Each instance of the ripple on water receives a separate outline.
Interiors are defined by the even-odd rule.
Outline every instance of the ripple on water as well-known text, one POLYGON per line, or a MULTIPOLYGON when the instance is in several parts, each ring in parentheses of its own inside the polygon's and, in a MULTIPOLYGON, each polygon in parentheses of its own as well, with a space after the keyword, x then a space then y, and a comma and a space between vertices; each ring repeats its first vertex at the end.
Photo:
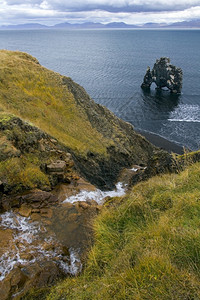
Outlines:
POLYGON ((168 120, 171 122, 189 122, 200 123, 200 106, 198 105, 188 105, 184 104, 186 105, 181 105, 176 108, 173 112, 172 111, 168 120))

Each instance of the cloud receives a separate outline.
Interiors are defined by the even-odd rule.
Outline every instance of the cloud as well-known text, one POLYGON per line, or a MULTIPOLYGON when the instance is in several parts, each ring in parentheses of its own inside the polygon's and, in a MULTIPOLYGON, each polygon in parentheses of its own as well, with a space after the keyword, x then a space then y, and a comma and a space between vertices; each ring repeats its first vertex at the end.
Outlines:
POLYGON ((166 1, 160 0, 66 0, 16 0, 4 0, 2 4, 0 4, 0 25, 33 22, 37 21, 48 25, 66 21, 71 22, 83 22, 87 21, 108 23, 109 22, 120 22, 122 21, 131 24, 136 24, 150 22, 164 22, 169 23, 191 19, 200 18, 200 0, 175 0, 177 1, 171 0, 166 1))
POLYGON ((200 0, 186 0, 188 1, 180 0, 175 1, 173 0, 158 0, 154 1, 150 0, 76 0, 72 1, 56 0, 45 0, 45 5, 51 9, 71 11, 84 11, 99 10, 111 12, 145 12, 168 11, 179 11, 187 9, 196 6, 200 5, 200 0))

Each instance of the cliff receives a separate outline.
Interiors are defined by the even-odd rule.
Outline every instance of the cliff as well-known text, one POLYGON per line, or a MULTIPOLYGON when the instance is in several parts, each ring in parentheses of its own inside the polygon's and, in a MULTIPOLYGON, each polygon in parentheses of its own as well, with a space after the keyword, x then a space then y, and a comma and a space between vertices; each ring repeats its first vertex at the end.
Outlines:
MULTIPOLYGON (((28 122, 30 126, 36 127, 44 133, 54 138, 63 148, 66 153, 71 153, 77 172, 94 184, 102 188, 112 188, 121 169, 125 167, 129 167, 133 164, 141 165, 147 165, 149 161, 154 155, 155 150, 158 156, 159 151, 144 138, 136 133, 131 125, 121 120, 103 106, 97 104, 93 101, 82 87, 75 83, 69 78, 42 67, 36 59, 25 53, 0 50, 0 110, 1 114, 12 114, 22 120, 28 122)), ((164 159, 163 163, 167 169, 170 158, 169 155, 161 151, 167 161, 167 164, 164 159)), ((9 156, 0 159, 5 163, 6 159, 10 159, 9 156)), ((24 135, 25 140, 29 139, 27 131, 24 135)), ((0 173, 0 181, 5 180, 0 173)), ((38 168, 42 171, 42 162, 38 168)), ((2 127, 0 132, 5 136, 5 129, 3 134, 2 127)), ((21 160, 20 155, 16 154, 21 160)), ((13 127, 13 130, 18 129, 13 127)))

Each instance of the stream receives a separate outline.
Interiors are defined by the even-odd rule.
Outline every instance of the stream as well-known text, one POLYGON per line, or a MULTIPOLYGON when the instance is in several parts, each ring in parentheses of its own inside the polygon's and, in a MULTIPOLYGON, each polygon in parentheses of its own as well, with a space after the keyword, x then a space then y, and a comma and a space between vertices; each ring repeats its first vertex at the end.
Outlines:
MULTIPOLYGON (((30 267, 35 268, 35 264, 39 262, 50 262, 54 264, 65 277, 68 274, 74 276, 81 272, 82 268, 82 259, 88 248, 91 244, 92 238, 92 231, 91 220, 98 212, 106 197, 110 197, 121 196, 125 194, 125 188, 122 183, 118 183, 115 190, 104 192, 91 186, 82 187, 69 195, 65 193, 65 188, 58 192, 61 201, 57 204, 47 208, 44 216, 34 212, 27 217, 20 215, 20 210, 16 209, 5 212, 0 215, 0 238, 1 242, 0 251, 0 284, 4 284, 9 276, 17 268, 27 276, 27 267, 30 274, 30 267)), ((17 287, 11 295, 18 294, 19 283, 17 287)), ((1 285, 0 287, 0 299, 8 299, 1 295, 1 285)), ((33 277, 32 273, 28 278, 28 280, 33 277)))

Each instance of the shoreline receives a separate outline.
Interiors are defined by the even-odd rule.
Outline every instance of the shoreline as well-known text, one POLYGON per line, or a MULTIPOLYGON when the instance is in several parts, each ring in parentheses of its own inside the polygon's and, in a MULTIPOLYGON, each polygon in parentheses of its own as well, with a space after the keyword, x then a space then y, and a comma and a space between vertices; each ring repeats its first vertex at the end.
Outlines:
POLYGON ((149 132, 141 130, 135 130, 135 131, 143 136, 150 142, 155 146, 167 151, 167 152, 171 153, 172 152, 178 154, 184 154, 184 147, 174 142, 168 140, 156 134, 149 132))

